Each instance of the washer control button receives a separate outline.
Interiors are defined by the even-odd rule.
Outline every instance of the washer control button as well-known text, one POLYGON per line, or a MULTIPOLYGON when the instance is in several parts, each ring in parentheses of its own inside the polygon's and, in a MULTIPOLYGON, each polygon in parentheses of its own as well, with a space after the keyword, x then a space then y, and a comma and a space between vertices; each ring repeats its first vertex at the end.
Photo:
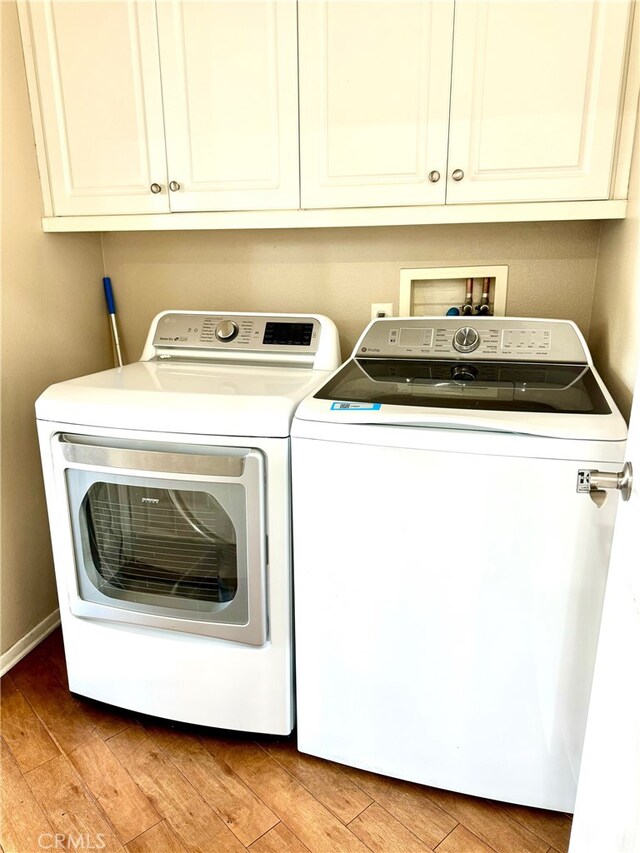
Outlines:
POLYGON ((216 326, 215 333, 216 338, 220 341, 225 342, 231 341, 238 335, 239 329, 238 325, 233 320, 223 320, 216 326))
POLYGON ((455 333, 453 337, 453 345, 456 350, 463 353, 469 353, 476 349, 480 343, 480 337, 476 329, 469 327, 460 327, 455 333))

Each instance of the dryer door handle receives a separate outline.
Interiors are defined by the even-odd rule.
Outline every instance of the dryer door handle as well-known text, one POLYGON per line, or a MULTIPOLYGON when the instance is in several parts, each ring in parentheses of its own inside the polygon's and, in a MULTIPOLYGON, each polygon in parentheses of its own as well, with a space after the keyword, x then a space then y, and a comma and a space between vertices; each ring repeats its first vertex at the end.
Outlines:
POLYGON ((238 478, 243 476, 247 457, 251 451, 247 448, 238 448, 238 454, 193 454, 151 450, 142 450, 105 446, 97 444, 79 442, 63 435, 60 441, 64 458, 67 462, 95 467, 148 471, 167 474, 181 474, 238 478))

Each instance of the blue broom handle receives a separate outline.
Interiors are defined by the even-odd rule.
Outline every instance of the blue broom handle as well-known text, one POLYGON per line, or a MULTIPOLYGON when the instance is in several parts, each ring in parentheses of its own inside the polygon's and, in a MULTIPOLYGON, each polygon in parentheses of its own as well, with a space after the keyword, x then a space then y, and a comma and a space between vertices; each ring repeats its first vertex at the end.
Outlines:
POLYGON ((103 283, 106 301, 107 303, 108 313, 115 315, 116 312, 115 303, 111 281, 110 277, 103 277, 103 283))
POLYGON ((112 336, 117 363, 119 367, 123 366, 122 356, 116 318, 116 312, 114 296, 110 277, 103 277, 103 284, 107 307, 110 319, 112 336))

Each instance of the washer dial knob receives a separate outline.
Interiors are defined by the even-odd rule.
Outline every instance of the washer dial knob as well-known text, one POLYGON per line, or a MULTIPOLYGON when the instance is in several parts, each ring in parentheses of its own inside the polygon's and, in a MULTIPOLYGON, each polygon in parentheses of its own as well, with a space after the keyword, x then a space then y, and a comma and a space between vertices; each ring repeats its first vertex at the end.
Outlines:
POLYGON ((215 335, 218 340, 222 342, 230 342, 238 335, 239 329, 238 325, 233 320, 223 320, 216 326, 215 335))
POLYGON ((460 327, 455 333, 453 337, 453 345, 456 350, 463 353, 468 353, 473 351, 480 345, 480 337, 476 329, 469 327, 460 327))

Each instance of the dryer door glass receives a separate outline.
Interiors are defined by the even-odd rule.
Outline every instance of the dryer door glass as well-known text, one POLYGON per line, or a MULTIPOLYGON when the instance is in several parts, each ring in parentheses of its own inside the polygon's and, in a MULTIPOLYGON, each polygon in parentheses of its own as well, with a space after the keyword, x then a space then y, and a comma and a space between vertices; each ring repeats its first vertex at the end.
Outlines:
POLYGON ((87 580, 104 595, 120 600, 174 607, 203 612, 218 612, 215 605, 227 605, 237 594, 239 573, 236 528, 230 514, 242 515, 243 487, 233 485, 217 486, 217 498, 208 492, 136 486, 106 482, 97 482, 91 485, 82 503, 81 523, 91 559, 87 563, 87 580), (229 511, 222 506, 220 491, 225 491, 224 499, 229 511))

